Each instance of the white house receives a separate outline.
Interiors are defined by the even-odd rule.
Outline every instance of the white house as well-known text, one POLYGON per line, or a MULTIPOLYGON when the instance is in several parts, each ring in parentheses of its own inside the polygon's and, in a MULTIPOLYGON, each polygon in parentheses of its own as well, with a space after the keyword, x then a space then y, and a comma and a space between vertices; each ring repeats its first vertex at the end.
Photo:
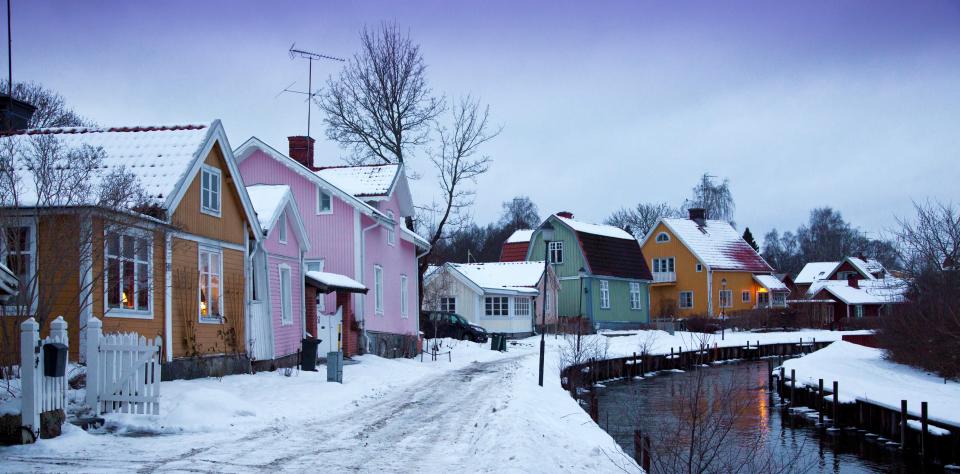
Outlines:
POLYGON ((534 334, 534 327, 541 324, 544 308, 547 326, 557 323, 557 305, 560 286, 553 269, 549 270, 545 309, 542 292, 544 285, 544 262, 502 262, 465 264, 449 263, 429 269, 424 281, 424 309, 447 311, 455 313, 493 333, 504 333, 511 337, 525 337, 534 334))

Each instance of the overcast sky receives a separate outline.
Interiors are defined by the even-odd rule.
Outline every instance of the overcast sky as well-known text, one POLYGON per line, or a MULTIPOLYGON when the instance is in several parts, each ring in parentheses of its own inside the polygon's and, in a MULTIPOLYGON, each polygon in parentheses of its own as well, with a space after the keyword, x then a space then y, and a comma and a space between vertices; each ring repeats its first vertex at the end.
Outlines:
MULTIPOLYGON (((473 216, 482 224, 497 217, 502 201, 528 194, 544 214, 568 209, 585 221, 600 221, 617 208, 648 200, 680 204, 703 171, 730 179, 737 205, 736 222, 759 236, 771 228, 794 229, 813 207, 831 205, 862 229, 873 233, 892 227, 894 216, 908 214, 913 199, 959 200, 960 165, 960 2, 952 1, 696 2, 372 2, 343 3, 256 1, 66 2, 14 0, 14 78, 39 82, 62 93, 77 111, 103 125, 161 124, 222 120, 234 148, 253 134, 285 152, 287 136, 306 133, 306 105, 301 97, 277 93, 296 80, 295 88, 306 88, 306 62, 288 58, 289 45, 346 58, 358 48, 358 31, 365 25, 394 20, 421 44, 433 90, 451 97, 470 93, 487 102, 503 133, 484 150, 495 160, 489 173, 479 180, 473 216)), ((324 138, 320 113, 315 111, 313 128, 319 163, 338 163, 345 152, 324 138)), ((431 201, 435 184, 421 152, 411 160, 423 178, 413 186, 417 202, 431 201)), ((314 78, 339 72, 340 63, 317 63, 314 78)))

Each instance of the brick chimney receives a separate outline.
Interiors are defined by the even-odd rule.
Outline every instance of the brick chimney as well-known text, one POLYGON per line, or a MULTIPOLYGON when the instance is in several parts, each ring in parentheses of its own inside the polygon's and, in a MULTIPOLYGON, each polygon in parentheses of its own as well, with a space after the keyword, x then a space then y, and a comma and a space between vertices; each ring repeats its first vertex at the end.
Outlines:
POLYGON ((289 150, 289 156, 313 171, 317 169, 314 165, 314 145, 315 141, 312 137, 304 136, 288 136, 289 150))
POLYGON ((706 210, 703 208, 688 208, 689 219, 695 221, 699 227, 704 227, 706 218, 706 210))
POLYGON ((851 275, 849 276, 848 277, 848 286, 852 288, 856 288, 859 289, 859 282, 858 284, 859 279, 857 276, 851 275))
POLYGON ((561 211, 556 213, 557 216, 569 219, 573 219, 574 216, 571 212, 567 211, 561 211))

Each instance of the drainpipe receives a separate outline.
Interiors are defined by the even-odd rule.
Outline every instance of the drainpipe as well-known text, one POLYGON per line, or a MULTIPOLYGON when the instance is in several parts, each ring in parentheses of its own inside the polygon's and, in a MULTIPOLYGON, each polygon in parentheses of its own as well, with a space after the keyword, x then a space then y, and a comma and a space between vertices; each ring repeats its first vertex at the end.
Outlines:
POLYGON ((713 274, 712 270, 709 266, 707 269, 707 291, 708 317, 713 317, 712 294, 712 286, 713 274))
POLYGON ((173 358, 172 349, 172 239, 171 235, 168 231, 165 235, 165 281, 164 304, 164 332, 165 358, 167 362, 172 362, 173 358))
MULTIPOLYGON (((371 230, 382 225, 374 217, 374 223, 367 227, 362 229, 360 234, 361 248, 360 283, 365 284, 366 267, 367 263, 366 254, 366 233, 371 230)), ((369 340, 367 334, 365 325, 366 315, 366 303, 365 299, 366 295, 359 299, 362 303, 361 335, 365 344, 365 353, 369 346, 369 340)), ((374 298, 376 298, 376 289, 374 283, 374 298)))
MULTIPOLYGON (((415 335, 417 339, 419 345, 420 329, 419 320, 420 308, 420 304, 419 273, 419 263, 420 259, 427 255, 430 251, 429 247, 422 252, 424 253, 417 254, 415 259, 417 267, 418 273, 418 281, 416 286, 417 290, 416 298, 412 300, 416 302, 415 314, 416 316, 415 320, 416 322, 416 331, 415 335)), ((422 349, 422 346, 417 348, 418 351, 422 349)), ((414 244, 415 249, 417 244, 414 244)))

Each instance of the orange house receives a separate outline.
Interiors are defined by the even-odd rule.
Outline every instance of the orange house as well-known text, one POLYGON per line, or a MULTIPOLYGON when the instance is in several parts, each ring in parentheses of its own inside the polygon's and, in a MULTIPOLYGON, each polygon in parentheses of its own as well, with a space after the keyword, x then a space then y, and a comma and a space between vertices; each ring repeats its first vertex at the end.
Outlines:
MULTIPOLYGON (((20 280, 20 294, 4 303, 4 336, 26 317, 35 317, 46 330, 48 323, 61 314, 67 320, 72 361, 84 353, 82 331, 91 317, 100 318, 105 332, 135 332, 147 337, 163 336, 164 379, 223 374, 245 370, 250 365, 246 352, 248 307, 247 274, 250 252, 262 234, 219 120, 209 124, 149 127, 43 129, 22 131, 1 138, 25 150, 43 140, 54 143, 66 159, 76 152, 99 155, 97 169, 84 175, 93 184, 71 202, 43 198, 44 193, 25 189, 18 200, 4 203, 2 258, 20 280), (146 200, 135 205, 106 203, 97 190, 108 188, 116 179, 125 179, 123 186, 140 188, 146 200)), ((33 178, 26 176, 19 181, 29 183, 33 178)))
POLYGON ((651 318, 663 318, 704 316, 719 316, 762 307, 785 307, 788 288, 773 275, 773 270, 755 250, 743 240, 739 233, 726 221, 707 220, 703 209, 689 209, 689 218, 660 218, 641 243, 642 252, 651 268, 654 282, 651 286, 651 318))

